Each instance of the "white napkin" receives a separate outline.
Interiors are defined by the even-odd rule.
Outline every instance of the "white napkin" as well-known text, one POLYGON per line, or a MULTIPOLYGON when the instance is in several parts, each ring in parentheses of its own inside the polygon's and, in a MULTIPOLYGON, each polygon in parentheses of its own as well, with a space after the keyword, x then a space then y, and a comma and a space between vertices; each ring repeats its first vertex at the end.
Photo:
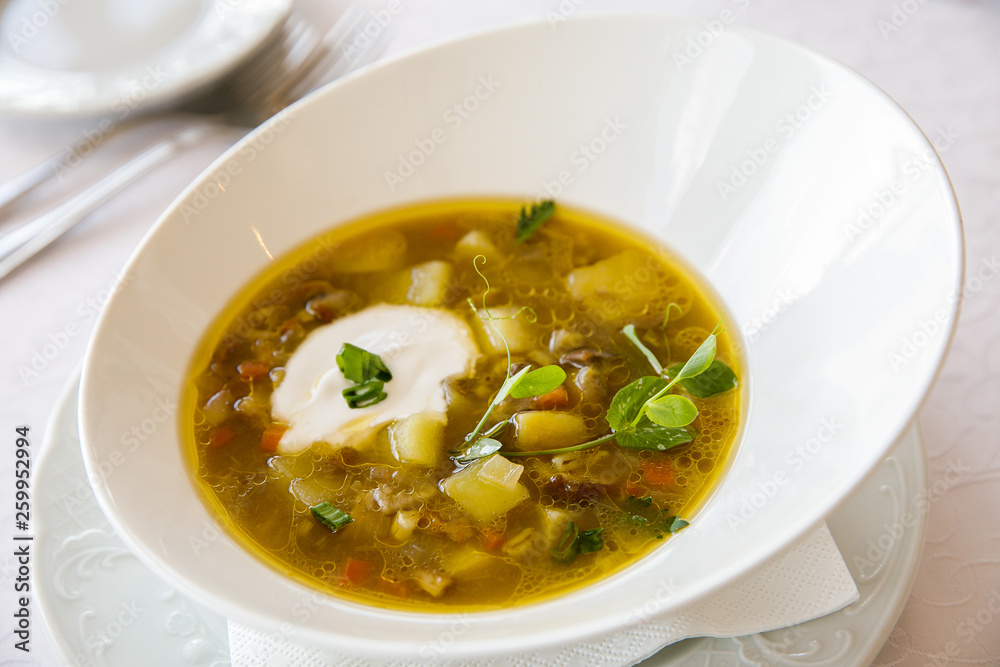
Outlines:
MULTIPOLYGON (((607 667, 633 664, 651 655, 666 645, 685 638, 701 636, 741 636, 788 627, 829 614, 857 600, 860 594, 825 523, 804 538, 730 586, 699 602, 669 613, 653 614, 642 623, 599 640, 527 655, 512 655, 477 661, 449 662, 446 656, 434 661, 436 665, 460 664, 464 667, 525 667, 555 665, 584 665, 588 667, 607 667)), ((232 667, 305 667, 350 666, 415 667, 426 665, 427 661, 386 660, 382 661, 297 645, 273 633, 266 634, 229 620, 228 627, 232 667)))

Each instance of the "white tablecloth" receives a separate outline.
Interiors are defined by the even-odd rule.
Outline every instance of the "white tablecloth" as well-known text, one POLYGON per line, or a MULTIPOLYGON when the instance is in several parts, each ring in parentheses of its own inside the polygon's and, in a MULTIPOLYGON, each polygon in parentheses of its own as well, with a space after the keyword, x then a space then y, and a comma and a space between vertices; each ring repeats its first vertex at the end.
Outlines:
MULTIPOLYGON (((968 472, 932 503, 925 551, 915 586, 896 628, 876 665, 1000 665, 1000 443, 1000 189, 1000 7, 996 3, 949 0, 716 0, 665 2, 629 0, 505 0, 488 3, 457 0, 403 0, 403 10, 392 18, 393 35, 387 54, 468 32, 532 18, 544 19, 547 12, 577 14, 618 10, 675 11, 717 18, 727 8, 741 22, 805 44, 858 70, 894 97, 932 139, 940 136, 941 157, 952 178, 966 222, 967 295, 951 354, 919 416, 928 449, 931 484, 957 463, 968 472)), ((57 394, 83 356, 97 314, 120 267, 157 216, 192 178, 236 138, 215 137, 149 176, 21 270, 0 283, 0 488, 0 544, 10 545, 14 528, 13 475, 15 426, 29 425, 33 444, 39 445, 57 394)), ((90 122, 0 120, 0 183, 13 177, 69 143, 82 140, 90 122)), ((0 552, 0 622, 0 664, 63 665, 36 614, 30 655, 12 650, 14 556, 6 546, 0 552)), ((71 170, 61 185, 64 192, 97 176, 158 133, 153 126, 99 154, 83 168, 71 170)), ((306 7, 318 13, 336 13, 344 2, 321 4, 316 0, 306 7)), ((19 208, 22 216, 53 202, 56 194, 19 208)))

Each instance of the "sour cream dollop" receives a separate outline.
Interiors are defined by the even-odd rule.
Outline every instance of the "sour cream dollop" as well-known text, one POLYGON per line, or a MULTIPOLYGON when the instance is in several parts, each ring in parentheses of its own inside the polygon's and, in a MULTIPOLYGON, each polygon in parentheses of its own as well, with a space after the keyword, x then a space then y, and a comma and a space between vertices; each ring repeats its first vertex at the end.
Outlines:
POLYGON ((449 376, 468 373, 478 350, 467 323, 450 311, 412 306, 383 304, 371 307, 313 330, 292 355, 286 365, 284 378, 272 395, 272 414, 290 425, 279 443, 278 453, 295 454, 320 441, 339 446, 352 433, 420 412, 433 411, 444 413, 447 407, 442 381, 449 376), (336 356, 346 341, 380 356, 394 377, 385 386, 386 400, 365 408, 350 409, 341 392, 354 384, 344 378, 336 363, 336 356))

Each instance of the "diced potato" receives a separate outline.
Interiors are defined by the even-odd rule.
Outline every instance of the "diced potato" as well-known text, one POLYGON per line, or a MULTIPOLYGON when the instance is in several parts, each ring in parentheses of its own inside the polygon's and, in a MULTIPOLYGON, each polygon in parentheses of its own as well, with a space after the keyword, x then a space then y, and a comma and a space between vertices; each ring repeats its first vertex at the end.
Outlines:
POLYGON ((465 261, 471 261, 476 255, 482 255, 488 258, 496 256, 497 250, 493 243, 485 233, 479 230, 473 230, 464 235, 456 244, 454 251, 455 256, 465 261))
POLYGON ((418 306, 439 306, 446 303, 447 290, 454 273, 454 269, 452 263, 441 261, 430 261, 414 266, 411 270, 411 283, 407 295, 407 301, 418 306))
POLYGON ((478 548, 464 545, 459 551, 447 557, 448 571, 452 576, 462 579, 470 579, 487 573, 503 560, 485 553, 478 548))
POLYGON ((490 457, 480 459, 443 481, 441 485, 444 492, 455 501, 472 517, 481 521, 489 521, 504 514, 529 497, 527 489, 521 483, 516 483, 511 491, 479 478, 480 471, 491 459, 500 456, 495 454, 490 457))
POLYGON ((540 531, 534 528, 525 528, 520 532, 505 543, 503 547, 503 553, 510 557, 521 560, 535 560, 550 548, 540 531))
POLYGON ((581 347, 584 343, 584 338, 580 333, 564 329, 558 329, 552 332, 549 341, 549 351, 554 355, 558 357, 567 352, 581 347))
MULTIPOLYGON (((633 250, 628 250, 592 264, 574 269, 567 277, 567 287, 575 299, 593 308, 600 308, 606 313, 620 312, 633 313, 642 312, 656 290, 655 273, 650 271, 642 255, 633 250)), ((662 320, 662 314, 657 314, 662 320)))
POLYGON ((452 578, 447 576, 426 570, 420 570, 415 573, 414 579, 419 587, 434 597, 440 597, 453 582, 452 578))
POLYGON ((484 310, 477 310, 474 320, 474 327, 482 349, 487 353, 501 354, 505 352, 503 339, 505 339, 512 353, 524 352, 533 349, 536 345, 538 338, 538 334, 535 328, 527 319, 529 315, 526 311, 513 316, 518 312, 519 308, 514 306, 491 308, 489 312, 493 318, 492 325, 484 310))
POLYGON ((389 427, 389 437, 393 456, 401 462, 412 463, 433 467, 440 463, 445 454, 444 437, 446 418, 443 414, 432 412, 421 412, 398 419, 389 427))
POLYGON ((524 469, 524 465, 516 464, 501 456, 493 456, 481 467, 478 473, 478 478, 507 491, 514 491, 524 469))
POLYGON ((589 434, 582 416, 573 413, 546 411, 528 411, 515 414, 514 419, 516 426, 516 439, 514 445, 517 449, 524 451, 536 451, 552 449, 583 443, 589 434))
POLYGON ((420 515, 419 510, 399 510, 396 514, 390 529, 392 536, 397 540, 401 542, 408 539, 416 528, 420 515))
POLYGON ((392 270, 401 267, 406 258, 407 242, 404 235, 397 231, 386 231, 377 235, 367 235, 338 244, 334 253, 334 260, 331 265, 333 270, 338 273, 363 273, 392 270))
POLYGON ((568 511, 551 508, 547 508, 543 510, 542 528, 542 534, 546 541, 550 546, 554 546, 562 536, 569 522, 575 519, 574 514, 568 511))

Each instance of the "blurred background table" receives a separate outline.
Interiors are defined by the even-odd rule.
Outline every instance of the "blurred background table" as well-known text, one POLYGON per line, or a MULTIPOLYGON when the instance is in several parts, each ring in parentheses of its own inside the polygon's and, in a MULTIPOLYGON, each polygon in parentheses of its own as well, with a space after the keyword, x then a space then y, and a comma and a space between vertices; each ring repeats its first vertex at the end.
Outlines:
MULTIPOLYGON (((1000 665, 1000 464, 1000 278, 1000 79, 1000 4, 984 0, 727 0, 661 2, 632 0, 507 0, 487 3, 456 0, 373 0, 368 8, 377 12, 399 4, 390 21, 391 37, 383 58, 437 41, 526 20, 551 20, 611 11, 681 12, 716 20, 727 10, 735 21, 796 41, 854 68, 892 96, 938 146, 942 160, 952 179, 965 220, 967 273, 964 305, 950 354, 918 417, 928 453, 931 485, 956 466, 962 476, 930 504, 929 530, 916 583, 892 636, 875 663, 879 665, 1000 665)), ((29 425, 34 446, 41 445, 47 420, 60 391, 82 359, 99 310, 130 253, 162 211, 197 174, 239 137, 235 133, 218 135, 167 164, 104 207, 37 258, 0 283, 0 469, 0 543, 10 546, 13 529, 14 427, 29 425)), ((68 144, 82 140, 95 121, 54 121, 0 118, 0 183, 8 181, 68 144)), ((4 548, 0 561, 0 647, 0 665, 65 665, 35 610, 30 655, 13 650, 12 619, 16 562, 11 549, 4 548)), ((163 119, 99 151, 63 179, 56 194, 20 207, 18 215, 27 215, 115 166, 125 156, 161 135, 171 119, 163 119)), ((301 2, 300 9, 329 23, 347 6, 343 0, 301 2)))

